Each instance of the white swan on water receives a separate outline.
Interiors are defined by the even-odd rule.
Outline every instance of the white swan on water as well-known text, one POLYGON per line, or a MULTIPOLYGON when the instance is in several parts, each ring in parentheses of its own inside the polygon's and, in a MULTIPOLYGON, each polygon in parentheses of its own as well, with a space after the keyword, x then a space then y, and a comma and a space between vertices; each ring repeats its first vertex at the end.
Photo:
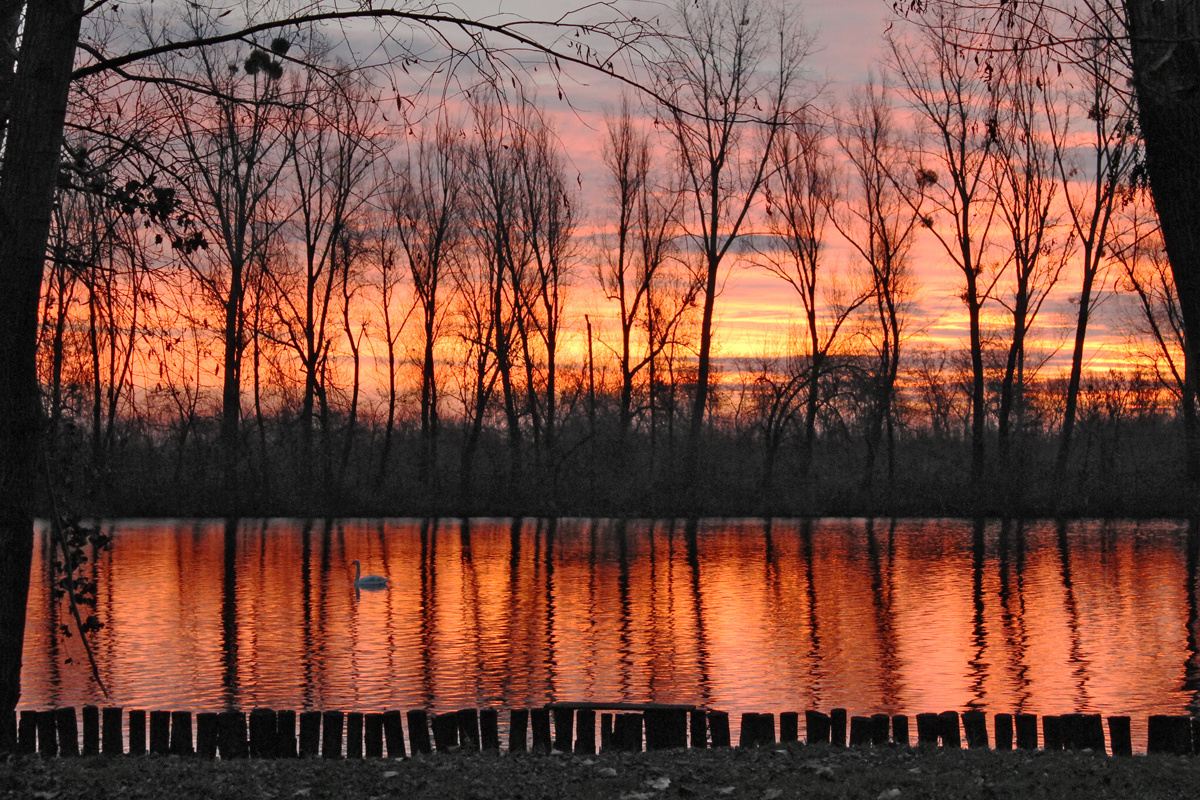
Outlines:
POLYGON ((356 589, 362 588, 364 589, 385 588, 388 582, 388 578, 380 575, 362 575, 360 562, 355 559, 352 563, 355 568, 356 572, 354 584, 356 589))

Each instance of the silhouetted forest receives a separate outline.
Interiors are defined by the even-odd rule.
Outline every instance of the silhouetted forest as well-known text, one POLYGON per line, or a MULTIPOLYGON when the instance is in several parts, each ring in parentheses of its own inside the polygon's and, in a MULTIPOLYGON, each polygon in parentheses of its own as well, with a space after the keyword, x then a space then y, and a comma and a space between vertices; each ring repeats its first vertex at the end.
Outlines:
MULTIPOLYGON (((1095 38, 1064 79, 1049 49, 999 47, 1015 35, 973 29, 952 5, 884 41, 889 71, 840 98, 807 81, 812 40, 796 19, 772 17, 751 4, 680 6, 680 37, 664 43, 661 71, 645 77, 662 103, 628 97, 593 120, 604 165, 602 185, 585 186, 568 161, 546 104, 499 81, 418 108, 348 68, 316 31, 295 31, 249 46, 244 40, 149 56, 143 83, 89 79, 71 115, 43 287, 38 353, 51 460, 77 510, 103 514, 683 514, 1183 514, 1193 511, 1185 445, 1196 428, 1180 310, 1152 206, 1140 181, 1137 125, 1117 42, 1095 38), (720 290, 734 269, 770 274, 796 307, 793 323, 747 358, 720 357, 720 290), (921 275, 957 275, 965 339, 936 346, 923 333, 921 275), (1123 296, 1126 367, 1089 369, 1089 335, 1099 302, 1123 296)), ((181 17, 179 36, 212 36, 218 21, 199 12, 181 17)), ((1021 21, 1031 43, 1045 20, 1021 21)))
POLYGON ((344 415, 329 415, 327 433, 317 433, 310 461, 300 421, 295 416, 265 418, 247 426, 236 491, 224 488, 217 419, 196 419, 186 438, 118 420, 101 462, 92 461, 89 429, 66 424, 54 446, 76 509, 107 515, 422 515, 426 514, 651 515, 960 515, 978 513, 1038 515, 1165 516, 1189 514, 1194 493, 1181 471, 1184 455, 1181 422, 1143 375, 1113 373, 1084 383, 1076 447, 1064 477, 1057 470, 1057 416, 1066 386, 1061 380, 1038 387, 1006 472, 991 459, 982 492, 970 484, 969 409, 961 377, 903 391, 893 444, 873 460, 854 405, 861 397, 850 384, 824 408, 811 453, 786 432, 771 451, 773 401, 758 383, 722 389, 706 424, 701 468, 692 485, 685 484, 686 417, 664 395, 652 429, 648 420, 622 435, 618 393, 596 392, 594 416, 585 376, 575 368, 566 374, 561 420, 553 447, 523 440, 516 458, 503 426, 490 426, 470 445, 471 430, 455 419, 440 426, 434 459, 427 462, 418 420, 405 421, 389 433, 376 422, 351 424, 344 415), (464 452, 473 456, 464 469, 464 452))

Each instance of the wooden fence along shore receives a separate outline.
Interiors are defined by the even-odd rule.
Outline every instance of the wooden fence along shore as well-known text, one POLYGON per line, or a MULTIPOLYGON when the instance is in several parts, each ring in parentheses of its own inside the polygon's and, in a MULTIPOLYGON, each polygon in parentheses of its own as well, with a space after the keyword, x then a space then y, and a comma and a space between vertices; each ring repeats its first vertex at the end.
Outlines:
MULTIPOLYGON (((413 754, 501 749, 498 709, 471 709, 435 714, 420 710, 374 713, 256 709, 249 712, 196 713, 184 711, 146 711, 88 705, 82 708, 82 741, 75 707, 20 712, 15 740, 18 753, 51 756, 158 754, 210 758, 285 758, 289 757, 368 758, 413 754)), ((608 703, 551 703, 541 708, 509 710, 508 751, 597 753, 596 722, 600 711, 600 752, 731 746, 729 713, 681 705, 608 703)), ((974 749, 1035 750, 1039 747, 1039 716, 1032 714, 995 714, 991 739, 984 711, 916 714, 916 745, 974 749)), ((907 746, 912 745, 908 715, 848 716, 844 708, 829 712, 804 711, 805 743, 838 747, 907 746)), ((1083 749, 1120 756, 1132 756, 1130 717, 1093 714, 1042 715, 1041 744, 1044 750, 1083 749)), ((1156 715, 1148 719, 1147 753, 1200 754, 1200 717, 1156 715)), ((739 748, 800 741, 800 713, 783 712, 777 721, 772 713, 745 713, 741 717, 739 748)))

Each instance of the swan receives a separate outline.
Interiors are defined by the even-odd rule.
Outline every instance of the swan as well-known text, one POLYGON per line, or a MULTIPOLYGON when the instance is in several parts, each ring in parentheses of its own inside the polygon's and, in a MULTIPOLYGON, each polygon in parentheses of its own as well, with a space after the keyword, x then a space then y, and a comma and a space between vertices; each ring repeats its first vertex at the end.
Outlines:
POLYGON ((386 587, 389 578, 378 575, 361 575, 361 566, 359 560, 354 560, 352 563, 356 571, 354 584, 356 589, 361 588, 369 589, 386 587))

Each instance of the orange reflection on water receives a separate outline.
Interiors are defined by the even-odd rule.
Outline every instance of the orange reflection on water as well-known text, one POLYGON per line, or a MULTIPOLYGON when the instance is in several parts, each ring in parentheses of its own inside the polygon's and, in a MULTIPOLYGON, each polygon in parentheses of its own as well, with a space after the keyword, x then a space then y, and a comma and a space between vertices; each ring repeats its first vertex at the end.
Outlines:
POLYGON ((91 683, 78 640, 60 635, 64 612, 49 602, 45 531, 40 531, 25 648, 22 708, 94 702, 145 708, 215 710, 236 707, 375 709, 532 706, 553 700, 682 702, 739 712, 845 707, 852 713, 910 713, 974 707, 994 711, 1130 713, 1141 726, 1148 714, 1197 711, 1200 533, 1178 523, 978 523, 950 520, 669 521, 449 520, 112 522, 115 546, 94 564, 103 629, 96 639, 100 669, 111 695, 106 701, 91 683), (389 577, 388 589, 355 594, 351 560, 389 577))

